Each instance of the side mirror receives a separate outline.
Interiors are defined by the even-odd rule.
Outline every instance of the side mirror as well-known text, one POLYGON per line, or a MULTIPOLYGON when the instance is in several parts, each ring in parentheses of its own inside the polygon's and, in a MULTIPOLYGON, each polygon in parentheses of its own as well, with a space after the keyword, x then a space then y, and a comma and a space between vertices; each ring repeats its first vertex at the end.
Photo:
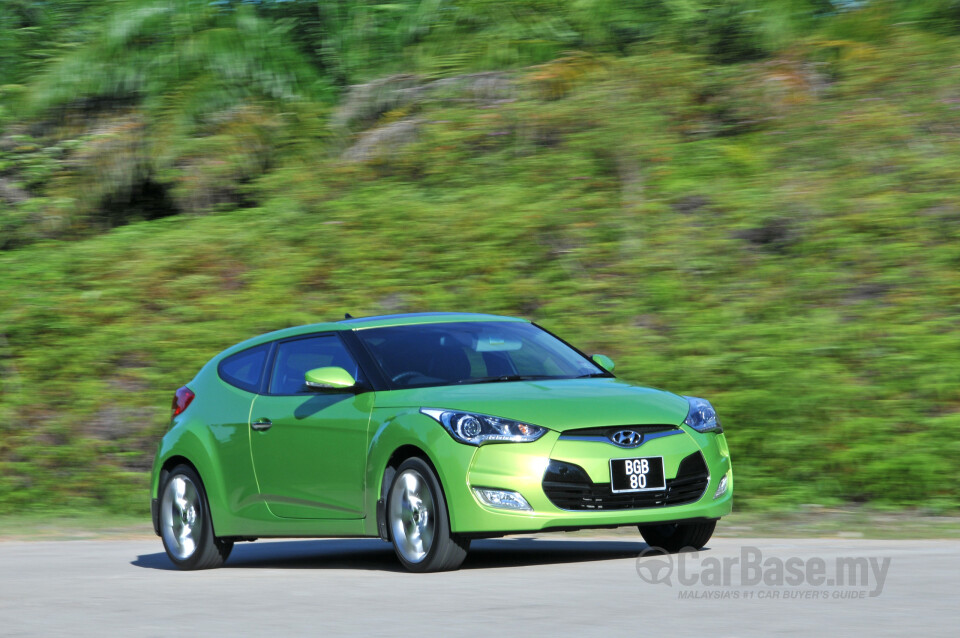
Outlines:
POLYGON ((611 372, 615 369, 615 364, 613 360, 609 357, 605 355, 601 354, 595 354, 590 357, 593 361, 607 371, 611 372))
POLYGON ((305 373, 305 383, 308 387, 316 389, 347 389, 356 386, 357 382, 350 373, 340 367, 325 367, 310 370, 305 373))

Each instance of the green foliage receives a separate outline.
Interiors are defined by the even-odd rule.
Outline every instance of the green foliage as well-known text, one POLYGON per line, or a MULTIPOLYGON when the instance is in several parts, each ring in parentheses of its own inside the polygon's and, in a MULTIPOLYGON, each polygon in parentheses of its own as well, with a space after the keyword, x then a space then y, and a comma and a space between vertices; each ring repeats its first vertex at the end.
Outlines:
POLYGON ((249 5, 227 10, 192 0, 121 1, 102 23, 89 27, 89 38, 45 66, 25 90, 12 91, 11 109, 41 129, 43 152, 10 154, 7 170, 26 189, 37 185, 48 199, 39 218, 19 210, 3 213, 2 225, 9 235, 5 245, 16 245, 37 236, 65 235, 183 212, 205 212, 225 204, 231 206, 245 203, 243 184, 261 173, 270 163, 275 147, 290 135, 280 113, 296 113, 302 104, 325 97, 326 82, 285 39, 289 28, 258 17, 249 5), (53 166, 33 160, 59 151, 61 160, 53 166), (32 218, 39 219, 32 232, 24 226, 32 218))
POLYGON ((80 100, 112 100, 144 102, 148 107, 166 115, 173 124, 201 121, 206 114, 228 108, 251 96, 282 101, 317 95, 322 86, 320 80, 294 49, 286 44, 282 27, 260 19, 248 7, 240 6, 234 11, 225 12, 193 0, 141 0, 127 3, 109 17, 90 41, 48 67, 32 85, 29 105, 37 110, 73 104, 80 100))
POLYGON ((920 0, 907 3, 898 3, 889 9, 895 11, 901 19, 914 21, 931 30, 945 34, 954 35, 960 32, 960 0, 920 0))
POLYGON ((102 17, 109 8, 101 0, 58 0, 54 3, 41 0, 4 0, 0 10, 0 86, 24 82, 45 65, 50 59, 64 53, 90 35, 78 22, 92 22, 102 17))
POLYGON ((826 0, 461 0, 401 0, 391 3, 350 0, 329 1, 295 0, 258 3, 258 11, 292 26, 292 36, 302 50, 339 83, 355 83, 377 75, 405 70, 432 73, 444 73, 486 70, 545 62, 567 49, 588 49, 595 52, 626 54, 639 45, 657 39, 674 41, 723 63, 755 59, 772 53, 815 28, 817 16, 834 7, 826 0))

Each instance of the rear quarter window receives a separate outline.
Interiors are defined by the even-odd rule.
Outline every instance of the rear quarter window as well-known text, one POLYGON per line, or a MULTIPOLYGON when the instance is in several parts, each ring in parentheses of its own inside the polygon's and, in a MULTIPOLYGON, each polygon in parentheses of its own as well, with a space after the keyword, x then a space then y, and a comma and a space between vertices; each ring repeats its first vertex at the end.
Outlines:
POLYGON ((218 367, 218 373, 222 380, 234 386, 250 392, 258 392, 262 375, 270 344, 263 344, 232 355, 222 360, 218 367))

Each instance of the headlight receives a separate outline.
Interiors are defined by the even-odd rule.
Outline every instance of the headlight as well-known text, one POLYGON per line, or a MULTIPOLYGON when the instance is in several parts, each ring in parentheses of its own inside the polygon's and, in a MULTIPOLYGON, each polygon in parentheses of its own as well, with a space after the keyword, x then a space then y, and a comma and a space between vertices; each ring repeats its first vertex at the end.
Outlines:
POLYGON ((430 408, 422 408, 420 412, 436 420, 459 442, 477 446, 490 442, 531 442, 537 440, 547 432, 546 428, 507 419, 474 413, 430 408))
POLYGON ((685 396, 689 404, 689 409, 688 414, 684 421, 685 424, 700 432, 713 432, 720 433, 723 431, 718 417, 715 410, 709 401, 701 398, 685 396))

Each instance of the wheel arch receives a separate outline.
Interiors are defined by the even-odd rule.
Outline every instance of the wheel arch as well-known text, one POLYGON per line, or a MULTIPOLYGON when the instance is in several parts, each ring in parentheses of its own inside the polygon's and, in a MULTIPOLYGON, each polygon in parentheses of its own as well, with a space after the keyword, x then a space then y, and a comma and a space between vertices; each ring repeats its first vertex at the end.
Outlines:
POLYGON ((455 441, 445 429, 433 419, 412 408, 398 410, 388 407, 381 412, 375 409, 372 419, 376 425, 372 434, 368 457, 366 480, 366 511, 370 513, 367 518, 366 533, 386 539, 389 535, 385 526, 386 498, 393 477, 401 462, 412 457, 421 458, 430 468, 439 483, 452 529, 457 529, 457 509, 454 504, 462 500, 466 491, 466 477, 476 448, 455 441))
POLYGON ((381 538, 386 541, 390 541, 389 532, 389 527, 386 523, 386 515, 385 508, 389 489, 399 467, 407 460, 411 458, 418 458, 426 463, 433 473, 443 493, 443 499, 448 519, 451 515, 449 502, 443 480, 435 462, 425 450, 416 445, 407 443, 399 446, 390 455, 380 476, 376 514, 378 531, 381 538))
MULTIPOLYGON (((158 489, 163 486, 169 473, 175 466, 183 464, 188 466, 203 479, 202 475, 194 463, 187 458, 181 455, 173 455, 166 459, 161 466, 159 473, 158 489)), ((159 490, 156 496, 159 498, 159 490)))
POLYGON ((217 456, 215 446, 197 435, 192 428, 183 431, 170 441, 166 437, 161 445, 155 484, 151 487, 153 499, 160 499, 160 491, 169 472, 178 464, 185 464, 200 477, 215 534, 217 530, 217 523, 227 512, 226 498, 221 481, 216 479, 220 470, 220 460, 217 456))

